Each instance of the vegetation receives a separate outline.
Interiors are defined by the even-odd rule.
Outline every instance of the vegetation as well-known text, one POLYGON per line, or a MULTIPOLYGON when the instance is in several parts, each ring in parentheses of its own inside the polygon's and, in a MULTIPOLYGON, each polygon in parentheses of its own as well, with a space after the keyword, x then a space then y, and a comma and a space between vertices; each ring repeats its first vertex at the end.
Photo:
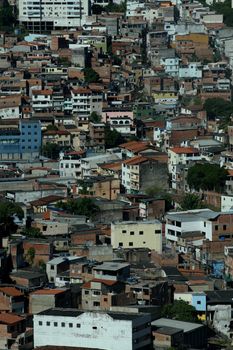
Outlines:
POLYGON ((57 131, 58 129, 59 128, 55 125, 51 124, 49 124, 46 129, 48 130, 46 131, 57 131))
POLYGON ((221 168, 218 164, 202 163, 203 164, 198 163, 200 164, 196 164, 190 168, 189 168, 187 176, 187 182, 191 189, 195 189, 196 191, 203 190, 214 190, 220 192, 224 189, 226 178, 227 180, 227 172, 225 168, 221 168))
POLYGON ((162 317, 170 318, 182 321, 193 322, 198 322, 198 318, 197 317, 195 308, 186 302, 182 300, 175 300, 173 304, 169 304, 164 306, 162 310, 162 317))
POLYGON ((173 207, 172 198, 170 194, 162 189, 154 185, 153 185, 149 187, 145 191, 147 195, 151 197, 157 197, 165 200, 165 211, 169 211, 169 210, 173 209, 173 207))
POLYGON ((125 13, 126 11, 126 1, 127 0, 123 1, 119 4, 112 3, 112 2, 107 5, 104 9, 106 10, 104 11, 110 12, 125 13))
POLYGON ((220 98, 210 98, 212 99, 207 99, 204 104, 204 109, 206 110, 208 119, 214 120, 216 118, 226 118, 228 121, 233 111, 233 103, 228 101, 226 101, 220 98))
POLYGON ((46 262, 45 264, 44 260, 40 260, 38 263, 40 270, 43 270, 41 271, 46 272, 46 262))
POLYGON ((214 10, 219 14, 223 14, 223 19, 226 26, 232 27, 233 25, 233 10, 231 7, 231 0, 226 0, 223 2, 213 2, 213 5, 210 7, 214 10))
POLYGON ((186 210, 200 209, 203 208, 203 205, 201 200, 199 196, 195 194, 189 193, 187 193, 182 199, 180 203, 180 205, 181 209, 185 211, 186 210))
POLYGON ((100 209, 99 208, 94 202, 91 198, 89 198, 83 197, 85 198, 71 199, 70 199, 66 202, 59 202, 57 203, 57 207, 62 209, 72 214, 77 215, 84 215, 88 217, 90 217, 98 213, 100 209))
POLYGON ((125 140, 123 136, 116 130, 111 130, 109 126, 107 124, 105 127, 105 144, 106 148, 112 148, 117 146, 125 142, 125 140))
POLYGON ((60 146, 55 143, 46 143, 42 148, 42 155, 45 157, 52 159, 57 159, 59 158, 59 154, 61 150, 60 146))
POLYGON ((94 123, 98 123, 101 122, 101 116, 95 112, 92 112, 89 117, 89 121, 94 123))
POLYGON ((85 82, 89 84, 90 83, 95 83, 99 82, 100 78, 99 74, 93 69, 89 67, 84 69, 84 74, 85 82))
POLYGON ((1 30, 5 28, 13 29, 17 21, 17 18, 15 14, 14 15, 14 10, 13 6, 9 5, 8 1, 4 1, 4 3, 2 7, 1 5, 0 12, 0 26, 1 30))
POLYGON ((16 216, 20 219, 22 219, 24 215, 24 213, 22 209, 18 204, 10 202, 5 201, 1 201, 3 202, 0 202, 0 221, 1 231, 3 235, 10 235, 10 234, 15 232, 17 228, 17 226, 14 221, 14 216, 16 216))
POLYGON ((26 228, 26 229, 22 231, 22 234, 29 238, 40 238, 42 237, 42 233, 39 228, 33 227, 29 227, 31 228, 26 228))
POLYGON ((26 262, 30 265, 33 265, 34 260, 35 256, 35 250, 32 246, 31 248, 29 248, 25 256, 25 258, 26 262))

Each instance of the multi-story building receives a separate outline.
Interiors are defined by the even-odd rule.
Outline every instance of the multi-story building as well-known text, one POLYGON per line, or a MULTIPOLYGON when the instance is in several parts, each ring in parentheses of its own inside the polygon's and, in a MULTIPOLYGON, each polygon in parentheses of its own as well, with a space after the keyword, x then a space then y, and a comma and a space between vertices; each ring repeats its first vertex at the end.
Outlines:
POLYGON ((89 115, 93 112, 100 114, 102 113, 102 110, 103 96, 102 92, 98 90, 92 90, 88 88, 85 88, 82 87, 74 89, 71 92, 73 108, 73 113, 76 113, 80 115, 89 115))
POLYGON ((95 151, 104 151, 105 147, 105 124, 103 123, 92 123, 92 121, 89 125, 90 139, 90 145, 89 147, 95 151))
POLYGON ((81 162, 82 156, 86 153, 84 152, 76 152, 73 151, 66 153, 61 152, 59 158, 60 156, 59 163, 59 172, 61 177, 72 177, 80 179, 81 177, 81 162))
POLYGON ((44 311, 34 316, 34 347, 49 345, 50 346, 62 346, 78 347, 81 345, 90 349, 95 349, 118 350, 119 348, 123 350, 129 350, 140 349, 150 347, 151 343, 151 337, 150 314, 143 314, 108 312, 92 311, 85 312, 75 309, 55 309, 57 308, 44 311))
POLYGON ((86 17, 90 14, 91 6, 91 2, 88 0, 72 0, 68 2, 65 0, 48 2, 44 0, 39 2, 36 0, 19 0, 19 19, 20 23, 26 26, 26 28, 34 32, 48 31, 50 30, 62 28, 76 28, 80 26, 85 23, 86 17))
POLYGON ((18 129, 14 128, 8 129, 0 129, 0 159, 32 159, 38 157, 40 152, 41 144, 41 126, 40 122, 32 119, 27 120, 20 120, 18 129))
POLYGON ((120 248, 118 247, 127 248, 148 248, 157 252, 160 253, 162 252, 162 224, 157 220, 146 220, 144 221, 136 221, 114 222, 111 225, 111 240, 113 248, 120 248))
POLYGON ((33 90, 32 93, 32 108, 34 112, 48 112, 52 111, 53 105, 53 91, 51 90, 33 90))

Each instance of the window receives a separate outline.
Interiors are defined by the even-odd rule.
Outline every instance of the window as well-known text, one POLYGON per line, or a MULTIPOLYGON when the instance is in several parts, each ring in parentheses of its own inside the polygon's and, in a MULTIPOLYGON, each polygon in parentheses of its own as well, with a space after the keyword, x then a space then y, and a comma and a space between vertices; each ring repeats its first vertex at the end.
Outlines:
POLYGON ((223 225, 223 229, 225 232, 226 228, 226 225, 223 225))
POLYGON ((126 230, 122 230, 122 233, 126 233, 127 231, 126 230))
POLYGON ((206 222, 204 222, 204 227, 206 227, 206 222))
POLYGON ((71 323, 69 323, 69 328, 72 328, 73 326, 73 324, 71 323))
POLYGON ((130 231, 130 235, 134 235, 134 231, 130 231))
POLYGON ((129 242, 129 246, 133 246, 133 242, 129 242))
POLYGON ((119 242, 119 247, 122 247, 123 245, 123 243, 121 242, 119 242))
POLYGON ((161 230, 155 230, 155 234, 161 234, 161 230))
POLYGON ((50 322, 48 320, 46 323, 47 326, 50 326, 50 322))
POLYGON ((139 235, 143 235, 145 233, 143 231, 139 231, 139 235))
POLYGON ((93 291, 93 294, 96 295, 100 295, 101 294, 100 291, 93 291))
POLYGON ((107 299, 105 296, 104 301, 107 302, 108 298, 107 299))
POLYGON ((51 265, 51 270, 54 270, 54 265, 51 265))
POLYGON ((215 225, 215 230, 218 231, 218 225, 215 225))
POLYGON ((197 304, 200 305, 201 303, 201 301, 197 301, 197 304))
POLYGON ((100 306, 100 302, 94 301, 93 304, 93 306, 100 306))
POLYGON ((42 321, 40 321, 38 322, 39 326, 42 326, 43 325, 42 321))
POLYGON ((88 295, 89 293, 89 291, 87 290, 85 290, 85 295, 88 295))
POLYGON ((80 324, 76 324, 76 327, 79 328, 82 326, 80 324))
POLYGON ((93 330, 97 330, 97 327, 93 326, 95 327, 92 327, 93 330))
POLYGON ((54 327, 57 327, 58 325, 58 323, 56 322, 54 322, 54 327))

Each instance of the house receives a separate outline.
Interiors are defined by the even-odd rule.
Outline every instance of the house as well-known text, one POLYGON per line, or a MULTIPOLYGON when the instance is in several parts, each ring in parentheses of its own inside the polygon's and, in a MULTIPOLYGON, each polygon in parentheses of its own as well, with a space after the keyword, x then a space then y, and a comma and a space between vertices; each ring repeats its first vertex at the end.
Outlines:
POLYGON ((174 295, 174 300, 182 300, 193 306, 196 310, 198 319, 205 321, 206 319, 206 300, 207 298, 205 293, 203 292, 198 292, 200 293, 194 292, 179 293, 175 292, 174 295))
POLYGON ((47 262, 46 267, 46 272, 48 277, 48 281, 51 283, 54 283, 56 279, 56 276, 60 273, 68 270, 71 262, 77 261, 81 258, 77 257, 57 257, 47 262))
POLYGON ((149 187, 153 186, 153 184, 161 188, 168 188, 167 165, 167 156, 163 154, 156 154, 156 153, 151 156, 142 155, 136 156, 130 159, 127 159, 122 162, 122 184, 127 192, 128 193, 137 193, 149 187))
POLYGON ((147 280, 142 280, 138 282, 134 281, 134 283, 129 283, 129 281, 126 285, 126 292, 132 292, 137 303, 137 305, 155 305, 162 306, 170 302, 169 292, 170 294, 168 282, 164 280, 159 281, 147 280))
POLYGON ((77 346, 81 345, 92 349, 97 348, 109 350, 118 350, 119 346, 123 350, 131 350, 149 347, 151 343, 151 339, 150 314, 140 314, 113 312, 88 311, 84 312, 76 309, 55 309, 57 308, 44 311, 34 316, 34 347, 47 345, 56 346, 77 346))
POLYGON ((160 253, 162 252, 162 224, 157 220, 145 220, 143 221, 133 221, 113 222, 111 225, 111 241, 113 248, 120 248, 118 247, 127 248, 148 248, 157 252, 160 253))
POLYGON ((37 270, 29 269, 19 269, 15 272, 11 272, 10 274, 10 278, 15 284, 20 289, 28 291, 38 289, 44 286, 47 281, 47 277, 45 273, 37 270))
POLYGON ((3 311, 15 313, 24 313, 25 303, 24 294, 16 288, 13 286, 4 286, 0 287, 0 310, 3 311))
POLYGON ((106 280, 102 279, 94 279, 90 281, 83 284, 81 288, 82 290, 82 310, 109 310, 113 306, 119 306, 128 305, 133 301, 133 297, 130 293, 126 294, 124 291, 125 288, 123 283, 116 281, 106 280))
POLYGON ((88 88, 78 87, 80 88, 72 89, 71 92, 72 99, 73 113, 75 113, 81 115, 89 115, 93 112, 97 112, 95 113, 100 114, 102 113, 103 97, 102 91, 92 89, 88 88))
POLYGON ((73 177, 79 179, 80 179, 82 174, 81 171, 81 159, 86 156, 84 151, 72 151, 70 152, 65 152, 67 153, 61 152, 59 155, 59 172, 61 177, 68 177, 66 178, 73 177))
POLYGON ((96 197, 100 197, 105 198, 109 200, 116 200, 120 191, 120 184, 121 186, 120 179, 119 179, 112 176, 92 176, 92 177, 81 180, 78 185, 78 193, 84 193, 88 195, 92 195, 96 197))
POLYGON ((201 349, 206 348, 207 344, 207 334, 206 327, 202 324, 186 322, 165 318, 161 318, 156 320, 151 323, 152 327, 153 341, 155 350, 158 346, 168 348, 170 342, 175 342, 176 346, 181 345, 186 346, 197 349, 201 349), (180 330, 182 333, 181 335, 180 330))
POLYGON ((0 313, 0 335, 1 333, 0 342, 0 349, 9 349, 24 350, 29 350, 33 349, 33 337, 32 330, 26 328, 26 319, 13 313, 0 313))
POLYGON ((121 262, 104 262, 101 264, 97 265, 93 267, 93 274, 94 278, 99 279, 101 279, 113 281, 125 281, 130 275, 130 264, 121 262))
POLYGON ((29 313, 36 314, 48 309, 56 307, 71 307, 71 294, 69 289, 40 289, 38 290, 30 293, 29 298, 29 313))

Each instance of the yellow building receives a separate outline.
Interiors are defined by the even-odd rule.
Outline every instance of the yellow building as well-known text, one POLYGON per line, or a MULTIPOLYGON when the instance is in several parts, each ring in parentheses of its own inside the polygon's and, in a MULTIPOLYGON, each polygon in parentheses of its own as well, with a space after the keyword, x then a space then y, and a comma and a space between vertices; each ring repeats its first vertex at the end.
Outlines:
POLYGON ((120 247, 129 249, 130 248, 148 248, 157 252, 160 253, 162 252, 162 224, 157 220, 149 220, 145 221, 136 221, 114 222, 111 225, 111 242, 114 249, 120 247))

